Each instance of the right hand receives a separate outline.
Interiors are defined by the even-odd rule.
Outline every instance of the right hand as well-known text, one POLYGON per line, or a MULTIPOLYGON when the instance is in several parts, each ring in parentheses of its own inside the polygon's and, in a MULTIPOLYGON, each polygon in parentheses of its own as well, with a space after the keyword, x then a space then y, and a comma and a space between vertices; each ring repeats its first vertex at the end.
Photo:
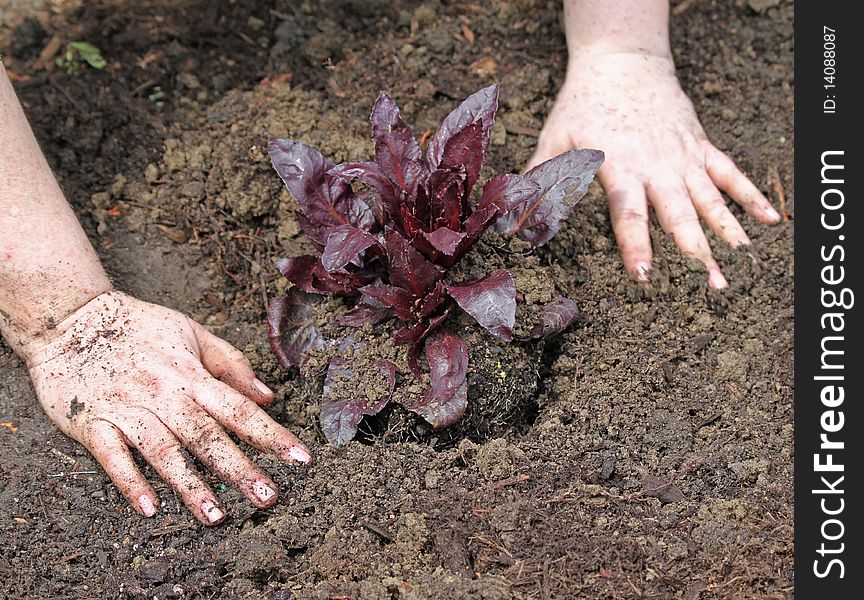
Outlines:
POLYGON ((66 434, 83 444, 95 457, 133 508, 146 517, 154 515, 160 500, 134 461, 129 449, 134 447, 164 480, 178 492, 194 517, 204 525, 218 525, 227 516, 214 493, 182 455, 184 447, 222 479, 233 483, 256 507, 267 508, 277 501, 277 485, 238 448, 223 428, 231 430, 242 440, 287 462, 308 464, 312 461, 307 447, 258 407, 273 401, 273 393, 256 378, 247 359, 237 350, 179 312, 141 301, 116 291, 100 294, 57 325, 47 342, 28 348, 26 359, 38 398, 46 413, 66 434))
POLYGON ((597 177, 607 193, 613 228, 626 270, 638 281, 647 282, 652 265, 653 252, 649 230, 649 207, 653 208, 662 227, 673 237, 676 244, 685 255, 698 258, 705 266, 711 288, 726 288, 728 283, 714 257, 700 222, 700 218, 721 238, 734 247, 750 244, 750 239, 722 197, 720 190, 724 191, 754 219, 765 224, 776 224, 782 219, 765 197, 725 154, 712 145, 705 134, 691 102, 679 85, 672 57, 628 52, 584 52, 571 57, 566 79, 539 138, 536 153, 528 164, 530 168, 571 148, 597 148, 606 152, 606 160, 597 177))

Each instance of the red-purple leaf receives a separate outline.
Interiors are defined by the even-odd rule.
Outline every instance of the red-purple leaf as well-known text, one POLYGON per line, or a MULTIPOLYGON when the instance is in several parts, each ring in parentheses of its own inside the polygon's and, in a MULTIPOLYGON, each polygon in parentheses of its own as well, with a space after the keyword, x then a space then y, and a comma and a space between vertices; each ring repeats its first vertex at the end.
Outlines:
POLYGON ((369 283, 374 277, 369 273, 330 273, 322 265, 319 257, 312 255, 303 256, 282 258, 275 261, 276 267, 286 278, 305 292, 321 294, 335 294, 348 295, 356 293, 357 288, 369 283))
POLYGON ((268 151, 275 169, 296 201, 305 218, 300 223, 308 237, 323 246, 326 242, 326 230, 335 226, 349 224, 365 231, 374 226, 375 220, 371 211, 362 199, 353 192, 347 182, 328 173, 334 165, 315 149, 295 140, 277 139, 268 143, 268 151))
POLYGON ((482 124, 481 148, 484 153, 487 146, 490 133, 498 106, 498 85, 494 84, 475 93, 464 101, 446 117, 437 131, 429 140, 426 151, 426 162, 430 170, 436 170, 441 163, 448 141, 466 127, 481 120, 482 124))
POLYGON ((385 223, 385 210, 391 215, 398 215, 399 199, 400 195, 389 178, 381 170, 377 163, 371 162, 356 162, 337 165, 328 171, 332 176, 348 181, 357 179, 371 186, 378 195, 377 199, 367 198, 366 201, 381 226, 385 223))
POLYGON ((350 225, 341 225, 330 230, 328 234, 325 248, 321 256, 321 264, 329 272, 339 271, 349 264, 370 247, 378 244, 377 238, 350 225))
POLYGON ((554 237, 568 218, 574 205, 584 196, 597 170, 604 161, 604 153, 598 150, 577 150, 573 149, 539 165, 524 175, 539 185, 540 191, 537 197, 518 206, 501 217, 496 224, 496 231, 517 235, 537 246, 541 246, 554 237))
POLYGON ((433 291, 426 295, 420 302, 420 307, 418 313, 421 318, 426 318, 430 316, 440 307, 445 303, 446 299, 445 297, 446 287, 443 282, 438 281, 433 291))
POLYGON ((285 297, 271 299, 268 309, 269 340, 272 349, 281 367, 299 366, 303 359, 303 352, 324 345, 315 328, 315 305, 321 301, 320 296, 306 293, 295 287, 288 291, 285 297))
MULTIPOLYGON (((379 93, 373 106, 370 116, 370 121, 373 132, 373 138, 376 142, 381 139, 394 132, 406 133, 411 133, 410 129, 401 118, 401 113, 399 108, 395 101, 385 91, 379 93)), ((414 158, 419 158, 421 155, 419 145, 415 142, 414 144, 410 144, 411 148, 408 153, 414 158)))
POLYGON ((483 208, 487 206, 494 206, 503 214, 517 207, 540 193, 540 186, 530 178, 523 175, 513 174, 501 174, 490 179, 485 183, 478 208, 483 208))
POLYGON ((479 280, 465 284, 448 286, 447 290, 461 308, 470 315, 483 327, 503 340, 510 341, 512 337, 512 330, 515 324, 516 298, 516 291, 515 284, 509 272, 504 269, 500 269, 479 280))
POLYGON ((467 375, 469 358, 467 345, 462 339, 446 330, 441 330, 426 341, 425 350, 430 369, 430 387, 426 395, 418 402, 406 408, 420 415, 436 428, 441 428, 451 425, 461 417, 467 406, 467 375))
POLYGON ((408 290, 418 297, 422 297, 434 287, 435 283, 443 277, 443 273, 416 250, 397 232, 391 229, 387 231, 385 235, 387 256, 389 261, 389 275, 391 284, 408 290))
POLYGON ((478 179, 483 163, 486 146, 484 121, 477 121, 464 128, 449 139, 444 148, 439 168, 450 168, 460 166, 464 167, 466 175, 465 189, 464 194, 468 195, 478 179))
POLYGON ((447 170, 437 170, 430 175, 427 185, 428 191, 426 198, 427 206, 423 206, 418 195, 418 202, 415 207, 415 214, 419 220, 427 225, 426 231, 443 226, 456 230, 460 228, 463 209, 465 171, 462 167, 454 168, 447 170))
POLYGON ((529 333, 529 337, 533 338, 546 337, 561 332, 574 322, 579 316, 579 311, 576 302, 560 295, 557 295, 544 306, 537 324, 529 333))
MULTIPOLYGON (((396 331, 393 335, 394 342, 398 345, 404 345, 411 344, 416 346, 427 337, 439 329, 450 313, 449 307, 441 314, 426 321, 422 319, 412 326, 406 327, 396 331)), ((412 368, 419 376, 419 371, 412 368)))
POLYGON ((493 222, 493 220, 534 198, 540 191, 539 185, 527 177, 515 174, 502 174, 489 179, 484 186, 482 195, 476 209, 465 223, 464 230, 473 241, 472 246, 493 222))
POLYGON ((415 298, 413 294, 407 290, 399 287, 379 283, 372 285, 364 286, 359 290, 363 295, 364 299, 370 299, 374 300, 388 308, 392 308, 398 318, 407 321, 412 320, 413 315, 412 310, 415 298))
POLYGON ((380 360, 376 361, 377 371, 362 373, 363 382, 357 381, 355 386, 349 387, 349 383, 355 380, 356 373, 352 367, 352 361, 341 356, 336 356, 331 360, 325 379, 320 417, 321 428, 326 438, 335 446, 339 446, 351 440, 356 433, 359 422, 363 416, 377 414, 389 402, 395 383, 396 366, 390 361, 380 360), (359 392, 380 382, 384 392, 379 398, 371 400, 359 392), (352 393, 345 393, 349 388, 352 393))
POLYGON ((419 183, 428 175, 428 170, 423 162, 420 148, 410 129, 401 118, 399 108, 388 94, 381 92, 373 107, 370 119, 373 129, 373 137, 375 142, 376 160, 382 173, 390 179, 398 190, 402 190, 405 194, 413 196, 419 183))
POLYGON ((359 303, 346 313, 336 318, 337 323, 344 326, 360 328, 368 324, 373 325, 386 321, 394 316, 394 312, 391 308, 374 306, 364 303, 359 303))
POLYGON ((423 223, 416 218, 412 213, 410 208, 404 204, 401 207, 401 213, 403 229, 402 234, 407 239, 413 240, 423 229, 423 223))
POLYGON ((454 231, 446 227, 442 227, 430 232, 422 232, 421 234, 426 241, 437 251, 446 256, 453 256, 460 244, 466 237, 465 233, 454 231))

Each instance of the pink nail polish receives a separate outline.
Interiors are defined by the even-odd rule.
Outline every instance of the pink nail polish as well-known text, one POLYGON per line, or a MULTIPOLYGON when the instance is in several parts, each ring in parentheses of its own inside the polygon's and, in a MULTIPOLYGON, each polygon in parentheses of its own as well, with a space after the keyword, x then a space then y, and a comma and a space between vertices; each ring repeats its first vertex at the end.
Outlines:
POLYGON ((201 503, 201 507, 202 511, 207 519, 212 525, 222 520, 225 516, 224 512, 218 507, 217 507, 213 501, 208 500, 201 503))
POLYGON ((262 502, 267 502, 274 498, 276 494, 272 487, 266 483, 259 481, 254 483, 252 487, 254 495, 262 502))
POLYGON ((307 464, 311 461, 311 457, 306 451, 299 447, 294 446, 288 453, 289 457, 294 460, 302 463, 307 464))
POLYGON ((769 218, 776 222, 780 221, 782 217, 773 207, 767 206, 764 211, 769 217, 769 218))
POLYGON ((149 496, 145 495, 141 495, 138 500, 138 504, 142 512, 146 517, 150 517, 154 515, 156 511, 155 505, 149 496))
POLYGON ((636 263, 634 268, 637 281, 644 282, 649 282, 650 280, 649 273, 652 267, 651 263, 643 261, 640 261, 636 263))
POLYGON ((726 279, 720 271, 716 269, 711 269, 708 275, 708 279, 710 287, 717 289, 724 289, 730 287, 726 279))
POLYGON ((257 378, 254 378, 253 381, 254 386, 263 394, 267 396, 272 396, 273 392, 261 381, 257 378))

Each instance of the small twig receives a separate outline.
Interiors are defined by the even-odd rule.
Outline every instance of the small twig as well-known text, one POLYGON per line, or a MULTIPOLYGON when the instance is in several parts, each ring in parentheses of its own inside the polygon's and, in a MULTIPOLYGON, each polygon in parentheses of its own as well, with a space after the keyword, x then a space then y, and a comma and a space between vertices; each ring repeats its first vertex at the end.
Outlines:
POLYGON ((157 82, 153 79, 149 79, 132 89, 129 93, 133 97, 139 94, 139 93, 152 86, 157 82))
POLYGON ((418 144, 419 146, 423 147, 425 143, 432 133, 432 129, 427 129, 422 135, 422 136, 418 144))
POLYGON ((61 93, 70 103, 77 112, 82 112, 81 108, 77 101, 76 101, 66 89, 54 81, 53 78, 49 77, 48 81, 50 85, 61 93))
POLYGON ((253 47, 257 47, 254 41, 247 35, 243 33, 238 31, 239 32, 235 32, 241 39, 249 45, 253 47))
POLYGON ((373 533, 377 535, 386 541, 390 542, 394 542, 394 537, 389 533, 379 526, 373 523, 363 520, 358 520, 358 524, 367 529, 373 533))
POLYGON ((61 472, 47 475, 49 477, 54 478, 61 477, 81 475, 97 475, 99 471, 72 471, 70 472, 61 472))
POLYGON ((679 16, 691 8, 698 0, 683 0, 682 2, 673 8, 672 13, 675 16, 679 16))
POLYGON ((721 418, 721 414, 719 412, 711 415, 705 418, 696 426, 696 430, 698 430, 714 423, 721 418))
POLYGON ((498 481, 490 484, 487 487, 492 490, 497 490, 507 486, 514 485, 530 480, 530 476, 526 474, 520 474, 515 477, 498 481))
POLYGON ((269 308, 269 299, 266 287, 268 285, 262 272, 259 276, 259 280, 261 287, 261 291, 263 303, 264 313, 266 314, 269 308))
POLYGON ((87 555, 87 550, 79 550, 63 557, 60 560, 64 562, 69 562, 87 555))
POLYGON ((517 135, 523 135, 529 137, 533 137, 538 138, 541 132, 537 129, 515 125, 505 125, 505 130, 509 133, 517 135))
POLYGON ((557 504, 576 503, 581 500, 577 498, 565 498, 554 498, 543 501, 545 505, 557 504))
POLYGON ((780 206, 780 212, 784 222, 789 221, 790 217, 786 208, 786 203, 785 194, 779 172, 776 166, 773 165, 769 167, 768 174, 768 184, 776 196, 780 206))
POLYGON ((77 464, 78 460, 64 453, 56 448, 50 448, 50 452, 59 458, 71 464, 77 464))
POLYGON ((33 70, 36 71, 43 69, 45 66, 57 53, 61 49, 63 42, 60 37, 55 35, 42 50, 39 57, 32 66, 33 70))

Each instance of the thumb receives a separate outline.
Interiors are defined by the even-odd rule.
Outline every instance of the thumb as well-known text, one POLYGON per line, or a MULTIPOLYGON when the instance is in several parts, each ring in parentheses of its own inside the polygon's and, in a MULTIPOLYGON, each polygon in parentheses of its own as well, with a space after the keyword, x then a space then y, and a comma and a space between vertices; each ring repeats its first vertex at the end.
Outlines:
POLYGON ((274 393, 262 382, 255 375, 250 362, 243 353, 229 343, 208 331, 205 327, 190 319, 198 343, 201 363, 211 375, 254 401, 259 405, 266 405, 273 401, 274 393))
POLYGON ((536 149, 532 157, 528 162, 524 170, 527 171, 555 157, 569 149, 567 145, 556 142, 552 142, 545 126, 539 137, 536 149))

